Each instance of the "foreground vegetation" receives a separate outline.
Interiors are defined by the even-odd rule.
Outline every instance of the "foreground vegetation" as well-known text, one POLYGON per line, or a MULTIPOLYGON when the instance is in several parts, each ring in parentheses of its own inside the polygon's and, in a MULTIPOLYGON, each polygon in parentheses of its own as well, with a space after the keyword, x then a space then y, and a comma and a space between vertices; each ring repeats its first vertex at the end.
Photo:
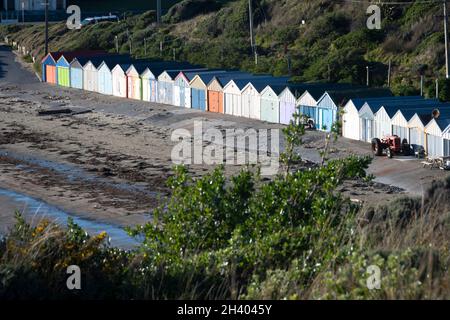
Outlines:
MULTIPOLYGON (((118 23, 102 23, 77 30, 68 30, 64 23, 52 24, 50 28, 50 50, 101 49, 115 52, 115 37, 118 36, 119 52, 126 53, 132 52, 135 57, 146 57, 185 60, 210 67, 240 69, 253 72, 272 73, 276 75, 291 75, 297 81, 318 81, 366 83, 366 67, 370 66, 370 85, 380 86, 387 85, 389 60, 392 66, 391 87, 396 94, 419 94, 420 76, 424 75, 425 95, 435 97, 435 78, 445 78, 444 38, 441 3, 425 3, 382 5, 382 30, 368 30, 366 26, 367 3, 317 0, 301 1, 253 0, 256 43, 259 55, 258 65, 255 65, 249 38, 248 0, 183 0, 171 8, 164 17, 164 24, 158 28, 155 24, 155 11, 149 11, 143 15, 130 16, 118 23)), ((43 56, 44 31, 42 25, 0 26, 0 37, 9 36, 13 40, 27 47, 38 60, 43 56)), ((447 88, 440 98, 448 100, 448 85, 442 80, 439 88, 447 88)))
MULTIPOLYGON (((168 184, 172 191, 170 198, 155 212, 153 222, 129 231, 144 240, 135 251, 126 252, 106 245, 107 234, 90 237, 70 220, 67 230, 45 221, 30 227, 19 214, 17 225, 0 244, 0 297, 9 299, 20 298, 54 299, 74 298, 87 299, 372 299, 450 299, 449 251, 450 237, 450 180, 435 183, 422 199, 403 198, 378 207, 369 208, 353 203, 335 190, 347 179, 370 179, 365 172, 371 158, 350 157, 340 160, 328 160, 326 148, 322 153, 324 164, 311 169, 301 168, 301 157, 294 152, 305 130, 292 123, 286 130, 287 151, 282 157, 283 173, 268 182, 260 178, 257 170, 250 168, 227 180, 220 167, 202 178, 192 179, 184 167, 177 167, 168 184), (77 264, 82 270, 82 290, 73 292, 66 289, 66 267, 77 264), (381 288, 369 291, 367 284, 371 264, 381 269, 381 288)), ((329 134, 325 145, 332 145, 332 138, 329 134)))

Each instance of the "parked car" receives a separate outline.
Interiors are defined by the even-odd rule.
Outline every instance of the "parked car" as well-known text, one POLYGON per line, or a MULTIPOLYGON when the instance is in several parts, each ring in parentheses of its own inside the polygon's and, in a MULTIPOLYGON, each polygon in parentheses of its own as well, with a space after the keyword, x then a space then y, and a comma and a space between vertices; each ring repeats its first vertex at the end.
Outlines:
POLYGON ((114 15, 110 15, 108 16, 89 17, 88 17, 81 22, 81 27, 85 26, 98 23, 100 22, 104 22, 108 21, 113 22, 119 22, 119 20, 118 16, 114 15))

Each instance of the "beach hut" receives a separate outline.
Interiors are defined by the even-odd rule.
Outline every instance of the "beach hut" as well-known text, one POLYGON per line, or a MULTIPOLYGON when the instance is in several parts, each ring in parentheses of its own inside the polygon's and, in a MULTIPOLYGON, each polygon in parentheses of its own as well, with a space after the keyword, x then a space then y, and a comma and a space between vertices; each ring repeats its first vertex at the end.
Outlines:
MULTIPOLYGON (((403 99, 398 101, 382 101, 374 102, 370 104, 371 109, 375 116, 374 122, 375 128, 375 136, 378 138, 382 138, 389 135, 393 134, 392 120, 396 113, 400 110, 415 109, 431 105, 432 106, 436 106, 439 102, 435 99, 412 99, 408 100, 405 96, 403 99)), ((396 131, 402 130, 400 128, 396 128, 396 131)))
POLYGON ((342 133, 343 137, 354 140, 360 140, 361 136, 360 131, 360 119, 359 112, 363 106, 366 102, 366 99, 361 99, 355 98, 349 100, 345 105, 343 109, 342 122, 342 133))
POLYGON ((282 124, 289 125, 294 119, 293 115, 299 111, 297 107, 297 101, 300 95, 303 94, 308 86, 307 84, 288 84, 284 89, 279 96, 280 104, 280 123, 282 124))
POLYGON ((180 71, 178 75, 174 78, 174 105, 185 108, 191 108, 191 95, 192 97, 190 83, 198 72, 204 72, 208 69, 200 68, 202 69, 193 69, 180 71))
POLYGON ((305 116, 316 125, 318 117, 318 113, 317 104, 319 99, 323 96, 325 92, 333 90, 347 90, 355 87, 350 84, 310 83, 304 92, 297 100, 297 107, 301 115, 305 116))
POLYGON ((129 68, 131 64, 117 64, 112 70, 111 72, 112 76, 112 83, 113 95, 118 97, 127 98, 127 94, 128 90, 127 85, 127 79, 126 72, 129 68))
POLYGON ((129 99, 142 100, 142 82, 141 75, 143 71, 141 66, 136 65, 132 64, 125 73, 126 73, 127 81, 127 96, 129 99))
POLYGON ((142 82, 142 100, 149 102, 157 102, 157 79, 153 72, 148 67, 142 72, 141 76, 142 82))
POLYGON ((158 76, 158 102, 164 104, 173 105, 174 103, 174 98, 173 100, 174 92, 174 78, 179 74, 180 70, 166 70, 158 76))
POLYGON ((83 89, 87 91, 98 92, 98 70, 96 66, 92 60, 89 60, 83 67, 83 89))
MULTIPOLYGON (((225 75, 227 71, 221 70, 210 70, 206 71, 198 72, 192 79, 189 84, 191 91, 191 105, 192 109, 195 109, 204 111, 208 111, 208 84, 213 80, 215 76, 221 75, 225 75)), ((190 78, 192 75, 192 73, 186 73, 187 77, 190 78)))
POLYGON ((59 59, 62 55, 62 53, 53 52, 48 54, 43 58, 42 63, 42 81, 45 82, 53 84, 57 84, 57 79, 56 64, 59 59))
POLYGON ((349 99, 356 98, 387 97, 392 96, 392 92, 388 89, 380 88, 370 88, 357 86, 353 89, 348 89, 340 90, 342 89, 328 91, 317 101, 317 110, 315 120, 317 130, 330 131, 334 123, 339 120, 339 116, 340 108, 343 108, 349 99))
POLYGON ((98 69, 98 92, 105 95, 113 95, 112 74, 112 68, 114 68, 116 64, 115 62, 109 63, 107 61, 103 61, 100 65, 98 69))
POLYGON ((87 58, 75 58, 70 64, 70 84, 72 88, 81 89, 83 89, 83 65, 87 62, 87 58))
POLYGON ((191 108, 191 90, 189 84, 190 80, 186 77, 185 73, 181 71, 177 76, 174 81, 175 81, 174 86, 174 102, 175 106, 177 106, 185 108, 191 108))
POLYGON ((225 114, 240 116, 242 115, 242 99, 241 92, 244 86, 245 86, 244 82, 241 78, 240 80, 231 80, 227 83, 223 89, 224 101, 224 110, 225 114), (239 86, 237 83, 235 82, 239 82, 239 86))
POLYGON ((414 151, 421 147, 425 149, 426 145, 425 140, 426 140, 425 127, 432 119, 431 113, 430 115, 422 115, 415 113, 413 117, 408 121, 409 139, 409 143, 414 151))
POLYGON ((242 85, 245 87, 241 90, 242 110, 242 116, 244 117, 261 120, 261 92, 266 88, 268 83, 283 82, 287 82, 288 78, 275 78, 271 76, 267 75, 256 75, 249 78, 236 79, 236 83, 239 87, 242 85))
POLYGON ((443 131, 442 137, 443 145, 443 156, 446 157, 450 157, 450 126, 446 126, 448 127, 443 131))
POLYGON ((364 98, 353 98, 348 101, 344 107, 342 117, 342 131, 343 137, 355 140, 369 141, 370 137, 379 137, 376 123, 375 114, 384 103, 396 102, 400 105, 413 100, 425 100, 419 96, 412 96, 410 97, 386 97, 364 98))
POLYGON ((261 120, 271 123, 280 123, 280 101, 279 96, 284 89, 281 85, 268 85, 261 93, 261 120))
POLYGON ((208 85, 207 92, 208 99, 208 104, 207 108, 209 112, 220 113, 224 113, 224 96, 223 89, 226 84, 233 79, 236 79, 248 77, 252 77, 251 73, 241 72, 227 72, 227 73, 216 76, 212 79, 208 85))
POLYGON ((70 63, 73 59, 72 58, 69 62, 66 58, 66 56, 62 55, 58 60, 56 64, 57 84, 61 86, 68 87, 70 87, 70 63))
POLYGON ((57 68, 56 64, 62 56, 65 56, 65 61, 68 63, 60 66, 67 68, 74 58, 89 57, 97 56, 106 53, 100 50, 94 51, 83 51, 61 52, 50 52, 43 58, 42 63, 42 81, 54 84, 58 84, 57 77, 57 68))
POLYGON ((134 64, 136 68, 143 70, 141 74, 142 84, 142 100, 150 102, 158 102, 158 76, 164 71, 168 69, 172 69, 177 67, 181 63, 169 61, 152 61, 142 64, 141 66, 134 64))
POLYGON ((445 141, 445 151, 444 148, 444 137, 449 137, 443 133, 448 131, 450 127, 450 116, 440 117, 436 119, 434 118, 427 124, 425 128, 426 140, 426 152, 429 157, 442 157, 448 154, 448 143, 449 142, 445 141))
POLYGON ((261 97, 260 93, 266 86, 265 82, 255 81, 250 82, 242 89, 241 93, 243 116, 251 118, 261 120, 261 97))

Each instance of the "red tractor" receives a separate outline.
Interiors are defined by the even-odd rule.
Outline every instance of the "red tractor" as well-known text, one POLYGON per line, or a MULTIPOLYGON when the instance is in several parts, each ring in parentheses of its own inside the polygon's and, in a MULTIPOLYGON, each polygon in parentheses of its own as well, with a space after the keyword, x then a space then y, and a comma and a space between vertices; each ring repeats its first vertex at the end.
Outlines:
POLYGON ((373 153, 377 156, 381 156, 385 153, 389 158, 393 158, 394 155, 406 155, 404 156, 410 155, 410 146, 405 138, 402 142, 399 136, 394 135, 392 136, 387 136, 381 140, 377 138, 372 139, 372 149, 373 153))

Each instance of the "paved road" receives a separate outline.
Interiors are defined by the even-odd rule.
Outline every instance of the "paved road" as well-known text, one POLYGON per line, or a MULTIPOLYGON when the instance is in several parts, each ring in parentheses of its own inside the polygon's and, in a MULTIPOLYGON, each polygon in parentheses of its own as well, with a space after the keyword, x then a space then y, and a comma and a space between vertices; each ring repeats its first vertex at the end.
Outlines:
POLYGON ((4 84, 5 83, 20 85, 30 84, 34 83, 38 83, 39 81, 35 76, 28 71, 23 68, 19 63, 15 61, 16 56, 11 53, 10 49, 6 46, 0 44, 0 83, 4 84))

